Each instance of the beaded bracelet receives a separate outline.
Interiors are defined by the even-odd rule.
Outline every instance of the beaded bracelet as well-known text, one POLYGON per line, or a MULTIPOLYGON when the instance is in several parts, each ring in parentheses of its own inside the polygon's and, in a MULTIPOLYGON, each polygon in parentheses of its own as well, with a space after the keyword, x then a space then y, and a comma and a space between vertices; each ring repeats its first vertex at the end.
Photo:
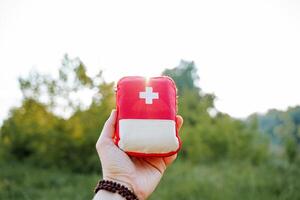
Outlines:
POLYGON ((96 193, 100 190, 105 190, 114 193, 118 193, 119 195, 123 197, 127 200, 138 200, 137 196, 131 191, 126 187, 125 186, 115 182, 108 180, 103 180, 99 181, 94 191, 96 193))

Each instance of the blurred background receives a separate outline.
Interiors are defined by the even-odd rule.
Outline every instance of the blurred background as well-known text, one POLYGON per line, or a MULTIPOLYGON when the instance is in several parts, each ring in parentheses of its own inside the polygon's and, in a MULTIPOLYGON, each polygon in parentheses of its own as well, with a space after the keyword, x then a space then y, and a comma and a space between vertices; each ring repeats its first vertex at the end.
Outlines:
POLYGON ((179 94, 179 112, 185 120, 181 133, 183 145, 177 160, 166 172, 162 181, 150 199, 220 199, 224 200, 241 199, 300 199, 300 77, 300 2, 296 0, 257 0, 247 1, 229 0, 195 1, 189 0, 139 1, 135 0, 123 1, 74 1, 0 0, 0 199, 90 199, 94 196, 92 191, 101 174, 100 162, 95 151, 95 144, 104 123, 115 103, 114 87, 120 77, 130 75, 156 76, 167 75, 175 79, 179 94))

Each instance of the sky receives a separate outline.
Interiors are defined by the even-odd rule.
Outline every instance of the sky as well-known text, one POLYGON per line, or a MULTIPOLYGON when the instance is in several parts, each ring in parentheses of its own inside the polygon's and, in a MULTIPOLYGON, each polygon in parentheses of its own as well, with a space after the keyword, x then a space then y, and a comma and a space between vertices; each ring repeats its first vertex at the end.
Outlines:
POLYGON ((181 59, 196 62, 200 79, 200 86, 204 92, 213 93, 217 96, 216 107, 219 111, 227 113, 234 117, 243 118, 254 112, 266 112, 269 108, 285 109, 289 106, 300 104, 300 1, 294 0, 253 0, 249 1, 233 0, 212 0, 208 1, 200 0, 153 0, 149 1, 139 0, 114 0, 104 1, 74 0, 70 1, 54 0, 50 1, 38 0, 0 0, 0 122, 8 116, 9 109, 20 104, 22 96, 18 86, 17 77, 25 76, 33 69, 43 73, 55 74, 65 53, 72 57, 79 57, 86 64, 89 74, 96 74, 101 68, 104 72, 104 77, 109 81, 117 81, 120 77, 128 75, 158 76, 166 68, 172 68, 178 65, 181 59))

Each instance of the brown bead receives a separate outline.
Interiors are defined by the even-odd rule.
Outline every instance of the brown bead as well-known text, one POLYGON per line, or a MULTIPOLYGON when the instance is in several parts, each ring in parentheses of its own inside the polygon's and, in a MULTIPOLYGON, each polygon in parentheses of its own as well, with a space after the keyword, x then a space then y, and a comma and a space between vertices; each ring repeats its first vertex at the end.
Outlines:
POLYGON ((102 180, 100 181, 99 181, 94 191, 96 193, 100 190, 105 190, 113 193, 117 193, 123 197, 127 200, 138 200, 137 196, 130 190, 126 187, 125 186, 113 181, 106 180, 102 180))

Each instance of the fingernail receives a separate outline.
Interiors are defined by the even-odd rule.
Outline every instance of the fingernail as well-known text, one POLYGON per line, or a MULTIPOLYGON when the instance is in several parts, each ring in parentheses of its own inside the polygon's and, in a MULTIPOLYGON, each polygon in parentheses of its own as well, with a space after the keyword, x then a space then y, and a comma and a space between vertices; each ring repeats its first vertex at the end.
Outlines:
POLYGON ((116 110, 114 109, 113 108, 110 114, 110 117, 112 117, 115 113, 116 110))

